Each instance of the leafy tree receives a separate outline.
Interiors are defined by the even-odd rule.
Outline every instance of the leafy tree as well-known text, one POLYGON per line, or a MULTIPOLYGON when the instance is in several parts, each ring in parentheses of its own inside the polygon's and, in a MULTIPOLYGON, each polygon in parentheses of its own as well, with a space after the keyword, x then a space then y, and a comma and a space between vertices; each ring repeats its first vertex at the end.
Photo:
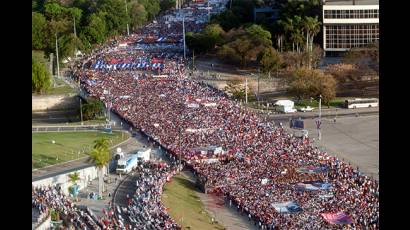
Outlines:
POLYGON ((130 22, 131 28, 135 28, 134 29, 139 27, 146 23, 148 18, 148 14, 144 6, 144 5, 141 4, 135 1, 134 1, 130 3, 129 11, 131 20, 130 22))
POLYGON ((241 58, 234 48, 231 47, 227 45, 223 45, 218 51, 217 53, 220 58, 225 59, 225 61, 232 63, 237 63, 241 61, 241 58))
POLYGON ((224 39, 227 41, 218 52, 219 56, 224 58, 239 59, 242 67, 245 67, 249 61, 256 59, 258 54, 264 49, 272 45, 270 32, 264 29, 258 25, 252 25, 245 28, 233 29, 229 31, 224 35, 224 39))
POLYGON ((196 33, 188 32, 186 35, 186 42, 189 48, 194 50, 199 53, 206 52, 210 51, 214 49, 216 45, 221 45, 225 42, 223 36, 225 32, 221 27, 220 25, 216 24, 210 24, 205 27, 205 29, 200 33, 196 33))
POLYGON ((33 13, 32 14, 32 49, 40 50, 46 47, 44 34, 47 24, 45 17, 40 13, 35 12, 33 13))
POLYGON ((104 18, 105 13, 101 12, 97 13, 91 14, 88 20, 88 24, 83 30, 80 35, 80 36, 84 42, 85 41, 89 43, 90 44, 101 44, 106 38, 107 30, 104 18))
MULTIPOLYGON (((240 100, 245 100, 246 98, 246 91, 245 84, 244 80, 238 79, 233 79, 228 82, 224 89, 225 91, 226 92, 234 98, 240 100)), ((248 100, 253 93, 251 90, 248 83, 248 88, 247 86, 248 92, 248 100)))
POLYGON ((98 172, 99 182, 98 189, 100 199, 102 196, 102 191, 104 190, 103 186, 103 169, 108 162, 109 162, 110 156, 109 149, 101 147, 96 147, 98 148, 93 148, 93 149, 90 154, 91 160, 97 166, 99 173, 98 172))
POLYGON ((164 12, 175 7, 176 3, 176 0, 162 0, 160 3, 160 8, 162 12, 164 12))
POLYGON ((320 94, 324 103, 327 104, 335 97, 336 93, 336 82, 333 76, 324 74, 321 70, 313 70, 305 68, 302 68, 295 71, 292 76, 289 85, 288 92, 293 95, 299 99, 307 99, 313 97, 319 97, 320 94))
POLYGON ((138 0, 138 3, 144 6, 145 9, 147 13, 147 17, 148 21, 153 20, 154 18, 160 11, 161 10, 159 0, 138 0))
POLYGON ((108 149, 109 147, 109 140, 107 138, 103 137, 94 141, 94 148, 104 148, 108 149))
POLYGON ((98 118, 101 113, 102 113, 103 109, 103 105, 101 101, 94 99, 90 99, 87 103, 82 106, 82 110, 84 120, 89 120, 98 118))
POLYGON ((62 59, 66 57, 73 56, 76 49, 81 49, 83 45, 82 44, 81 40, 73 34, 69 34, 67 35, 63 35, 59 40, 59 54, 61 58, 62 59))
POLYGON ((99 1, 98 12, 101 13, 106 13, 104 14, 100 14, 105 16, 104 21, 106 22, 106 26, 107 32, 111 35, 115 35, 119 33, 124 32, 126 29, 126 25, 129 19, 129 18, 125 11, 125 6, 123 1, 121 0, 101 0, 99 1))
POLYGON ((282 63, 281 57, 279 53, 274 48, 270 47, 267 48, 265 48, 258 56, 258 61, 262 68, 262 72, 271 74, 269 73, 276 70, 277 74, 278 76, 278 70, 280 67, 282 63))
POLYGON ((43 63, 42 63, 37 60, 32 58, 32 92, 39 93, 43 93, 47 91, 50 88, 51 84, 51 76, 48 70, 43 63))
POLYGON ((214 24, 218 24, 226 31, 230 30, 230 29, 239 27, 241 25, 240 20, 240 18, 234 14, 231 10, 227 10, 217 15, 213 15, 211 18, 211 22, 210 23, 214 24))
POLYGON ((77 172, 70 174, 67 176, 70 178, 70 182, 73 184, 77 184, 76 183, 80 178, 79 173, 77 172))
POLYGON ((260 25, 252 24, 252 25, 246 28, 245 30, 249 35, 249 36, 253 41, 255 45, 272 46, 271 36, 270 32, 262 28, 260 25))
POLYGON ((240 63, 242 67, 245 67, 246 66, 248 61, 250 60, 252 52, 252 49, 255 48, 252 43, 250 39, 243 38, 239 38, 234 41, 228 44, 228 46, 234 50, 239 55, 240 59, 240 63))

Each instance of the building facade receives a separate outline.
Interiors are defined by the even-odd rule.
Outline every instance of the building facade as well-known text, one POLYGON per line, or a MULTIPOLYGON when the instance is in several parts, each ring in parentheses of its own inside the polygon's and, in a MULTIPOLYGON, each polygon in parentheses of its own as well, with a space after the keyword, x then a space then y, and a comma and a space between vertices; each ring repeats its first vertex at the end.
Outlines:
POLYGON ((347 51, 353 48, 365 47, 370 44, 374 43, 379 40, 379 0, 352 0, 348 1, 344 0, 323 1, 323 47, 325 54, 334 53, 339 53, 347 51))

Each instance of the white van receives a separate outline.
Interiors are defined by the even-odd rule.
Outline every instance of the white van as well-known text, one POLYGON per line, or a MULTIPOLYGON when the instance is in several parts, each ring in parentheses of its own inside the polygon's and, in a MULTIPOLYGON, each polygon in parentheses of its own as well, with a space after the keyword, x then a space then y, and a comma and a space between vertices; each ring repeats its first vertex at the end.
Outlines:
POLYGON ((294 107, 294 102, 290 100, 279 100, 274 103, 275 107, 276 105, 276 110, 285 113, 293 113, 297 111, 294 107))

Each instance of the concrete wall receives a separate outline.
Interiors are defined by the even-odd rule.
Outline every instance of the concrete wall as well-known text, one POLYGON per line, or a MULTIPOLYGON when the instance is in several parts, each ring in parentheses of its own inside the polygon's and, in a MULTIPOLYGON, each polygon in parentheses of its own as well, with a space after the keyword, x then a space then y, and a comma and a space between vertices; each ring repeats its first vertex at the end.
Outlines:
POLYGON ((79 101, 78 97, 74 96, 62 95, 51 95, 47 96, 32 96, 32 111, 37 111, 61 109, 68 109, 77 108, 79 105, 79 101))
POLYGON ((72 184, 69 179, 68 175, 77 172, 79 173, 80 180, 76 182, 78 184, 80 190, 86 187, 87 187, 87 182, 88 182, 98 177, 98 170, 95 166, 91 166, 86 168, 75 170, 65 173, 46 178, 31 182, 34 187, 39 186, 60 185, 61 187, 63 192, 67 195, 68 195, 68 189, 72 184))

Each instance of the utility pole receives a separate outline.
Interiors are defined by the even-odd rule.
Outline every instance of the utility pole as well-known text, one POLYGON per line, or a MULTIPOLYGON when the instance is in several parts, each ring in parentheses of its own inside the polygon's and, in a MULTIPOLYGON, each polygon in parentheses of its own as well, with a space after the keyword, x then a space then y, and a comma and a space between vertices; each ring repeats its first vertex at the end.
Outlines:
POLYGON ((194 48, 193 50, 193 55, 192 59, 193 57, 192 62, 192 68, 194 72, 194 48))
MULTIPOLYGON (((128 1, 124 0, 125 2, 125 7, 127 18, 128 18, 127 6, 127 2, 128 1)), ((127 25, 126 23, 127 29, 127 35, 129 36, 130 35, 129 32, 129 28, 128 19, 127 21, 127 25)))
MULTIPOLYGON (((77 38, 76 31, 76 26, 75 17, 73 14, 73 20, 74 34, 75 38, 77 38)), ((75 58, 76 58, 77 48, 77 47, 75 42, 74 57, 75 58)))
POLYGON ((320 128, 321 122, 321 101, 322 97, 320 94, 319 99, 319 118, 318 133, 318 139, 321 140, 321 126, 320 128))
POLYGON ((210 13, 209 0, 207 2, 207 7, 208 5, 207 9, 208 7, 208 23, 210 20, 210 13))
POLYGON ((246 99, 245 97, 246 102, 244 103, 248 104, 248 82, 246 77, 245 84, 245 95, 246 99))
POLYGON ((82 103, 81 96, 79 97, 80 103, 80 113, 81 125, 83 125, 83 120, 82 107, 82 103))
MULTIPOLYGON (((60 73, 59 68, 59 63, 58 48, 58 44, 57 33, 55 33, 56 41, 56 54, 57 70, 57 76, 58 78, 60 74, 58 73, 60 73)), ((55 84, 54 82, 53 80, 53 84, 55 84)))
POLYGON ((182 19, 183 25, 183 39, 184 53, 184 61, 186 58, 186 51, 185 36, 185 23, 184 22, 185 14, 182 19))
POLYGON ((257 82, 258 82, 257 89, 257 93, 258 103, 259 101, 259 84, 260 78, 260 74, 258 74, 257 82))

